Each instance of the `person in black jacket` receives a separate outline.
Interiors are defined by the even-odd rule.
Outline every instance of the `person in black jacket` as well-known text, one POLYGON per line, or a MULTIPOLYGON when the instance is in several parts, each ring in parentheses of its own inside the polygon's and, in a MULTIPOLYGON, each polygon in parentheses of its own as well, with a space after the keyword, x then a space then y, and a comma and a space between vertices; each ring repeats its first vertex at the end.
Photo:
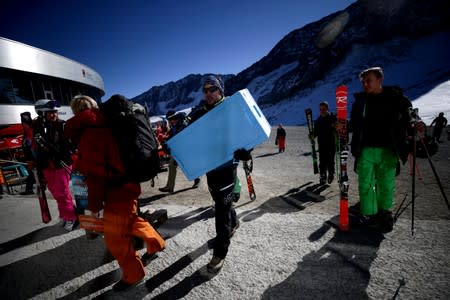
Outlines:
POLYGON ((391 231, 393 226, 393 218, 390 210, 393 205, 397 164, 399 159, 405 164, 408 157, 409 151, 407 141, 407 131, 410 126, 410 111, 412 104, 399 87, 387 87, 382 86, 384 76, 381 68, 375 67, 361 71, 360 78, 364 91, 354 94, 355 100, 352 106, 350 122, 350 128, 353 133, 351 143, 351 150, 356 162, 356 171, 358 175, 358 186, 360 201, 360 210, 362 217, 362 223, 369 226, 375 226, 385 232, 391 231))
POLYGON ((326 180, 329 184, 333 181, 335 172, 335 155, 336 151, 335 136, 336 115, 330 112, 328 102, 324 101, 319 104, 320 116, 314 121, 314 137, 318 137, 319 156, 320 184, 325 184, 326 180))
POLYGON ((435 118, 430 125, 431 126, 435 125, 434 126, 432 137, 433 139, 434 140, 439 143, 443 143, 442 142, 440 139, 441 133, 443 129, 447 124, 447 120, 444 116, 444 112, 440 112, 438 116, 438 117, 435 118))
MULTIPOLYGON (((237 181, 237 167, 240 160, 249 160, 251 157, 250 152, 243 149, 238 149, 230 160, 222 165, 206 173, 207 182, 210 193, 215 204, 215 220, 216 236, 214 242, 213 256, 207 267, 208 272, 215 273, 219 271, 222 267, 229 248, 231 237, 239 226, 239 222, 235 210, 233 206, 236 196, 233 192, 237 181)), ((203 89, 204 101, 190 113, 188 117, 191 123, 195 121, 208 112, 225 101, 224 92, 224 85, 220 78, 210 75, 204 80, 203 89)))

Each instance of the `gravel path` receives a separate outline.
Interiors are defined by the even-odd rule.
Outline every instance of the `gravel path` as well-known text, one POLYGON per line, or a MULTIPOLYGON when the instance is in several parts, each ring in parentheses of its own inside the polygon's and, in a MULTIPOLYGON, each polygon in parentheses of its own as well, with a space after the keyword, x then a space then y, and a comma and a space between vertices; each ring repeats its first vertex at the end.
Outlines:
MULTIPOLYGON (((0 289, 3 299, 93 299, 385 299, 450 299, 450 259, 448 255, 450 214, 427 159, 419 159, 419 171, 424 180, 416 182, 414 235, 411 234, 411 205, 401 215, 392 232, 385 234, 354 228, 346 234, 335 229, 339 207, 339 190, 336 182, 322 189, 317 186, 318 176, 313 174, 309 144, 304 127, 287 127, 287 147, 285 153, 278 154, 273 138, 253 150, 254 170, 252 174, 258 200, 250 202, 245 184, 243 184, 241 200, 236 205, 241 225, 233 238, 223 270, 214 276, 207 274, 205 266, 212 255, 211 245, 215 235, 212 203, 203 177, 199 189, 191 189, 191 184, 179 170, 175 193, 169 195, 158 192, 157 188, 165 184, 167 173, 160 173, 153 187, 148 183, 143 184, 142 209, 168 209, 169 220, 158 229, 167 241, 166 250, 147 266, 148 275, 144 283, 126 292, 113 294, 110 286, 121 277, 117 265, 106 251, 101 239, 87 241, 82 230, 66 232, 53 221, 46 226, 41 223, 36 200, 30 196, 5 195, 0 201, 0 289)), ((450 194, 450 142, 446 141, 432 160, 447 195, 450 194)), ((407 203, 411 197, 411 179, 407 163, 397 181, 396 208, 406 195, 407 203)), ((350 170, 350 206, 358 202, 355 174, 350 170)), ((57 215, 55 202, 50 201, 53 216, 57 215)), ((238 175, 244 183, 244 173, 241 166, 238 175)))

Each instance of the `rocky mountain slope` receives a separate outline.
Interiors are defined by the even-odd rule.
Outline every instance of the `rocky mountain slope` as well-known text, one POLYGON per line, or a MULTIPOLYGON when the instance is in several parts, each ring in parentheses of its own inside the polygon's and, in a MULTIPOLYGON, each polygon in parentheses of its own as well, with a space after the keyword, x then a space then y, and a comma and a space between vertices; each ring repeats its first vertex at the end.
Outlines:
MULTIPOLYGON (((389 0, 359 0, 345 9, 332 14, 289 33, 263 58, 238 74, 223 75, 227 94, 231 94, 240 89, 248 88, 270 121, 291 124, 303 123, 300 119, 280 115, 281 106, 296 106, 303 107, 316 105, 322 99, 310 99, 311 95, 321 90, 329 100, 333 94, 333 85, 346 84, 357 89, 357 75, 361 69, 374 65, 378 65, 388 69, 395 65, 395 74, 389 79, 405 88, 422 85, 422 89, 413 91, 417 96, 435 86, 450 79, 450 65, 445 62, 450 50, 450 2, 443 0, 389 0), (416 69, 423 65, 422 57, 434 56, 434 61, 427 61, 426 68, 417 76, 427 76, 425 81, 416 79, 406 80, 398 68, 400 62, 410 61, 402 65, 404 74, 408 74, 411 68, 416 69), (410 50, 415 47, 424 48, 419 52, 410 50), (430 37, 433 43, 427 47, 430 37), (443 55, 435 56, 436 50, 443 55), (322 91, 326 85, 327 92, 322 91)), ((132 100, 146 104, 152 114, 164 114, 168 108, 180 110, 197 104, 202 98, 200 87, 204 75, 194 74, 177 81, 154 87, 132 100)))

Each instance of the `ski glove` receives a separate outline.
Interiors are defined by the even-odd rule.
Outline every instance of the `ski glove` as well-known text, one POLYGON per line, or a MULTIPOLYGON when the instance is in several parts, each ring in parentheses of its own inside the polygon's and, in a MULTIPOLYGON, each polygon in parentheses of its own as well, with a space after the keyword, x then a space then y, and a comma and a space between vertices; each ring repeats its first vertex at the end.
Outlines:
POLYGON ((234 152, 234 159, 243 161, 247 161, 251 159, 252 159, 251 152, 254 149, 247 150, 243 148, 239 149, 234 152))

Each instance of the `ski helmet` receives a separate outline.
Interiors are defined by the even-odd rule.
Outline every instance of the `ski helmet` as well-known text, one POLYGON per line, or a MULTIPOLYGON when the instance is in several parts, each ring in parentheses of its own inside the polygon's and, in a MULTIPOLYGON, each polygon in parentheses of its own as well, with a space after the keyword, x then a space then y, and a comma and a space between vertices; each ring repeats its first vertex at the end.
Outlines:
POLYGON ((49 111, 58 111, 59 107, 60 107, 59 103, 55 100, 43 99, 39 100, 35 103, 35 110, 38 115, 41 116, 46 112, 49 111))

